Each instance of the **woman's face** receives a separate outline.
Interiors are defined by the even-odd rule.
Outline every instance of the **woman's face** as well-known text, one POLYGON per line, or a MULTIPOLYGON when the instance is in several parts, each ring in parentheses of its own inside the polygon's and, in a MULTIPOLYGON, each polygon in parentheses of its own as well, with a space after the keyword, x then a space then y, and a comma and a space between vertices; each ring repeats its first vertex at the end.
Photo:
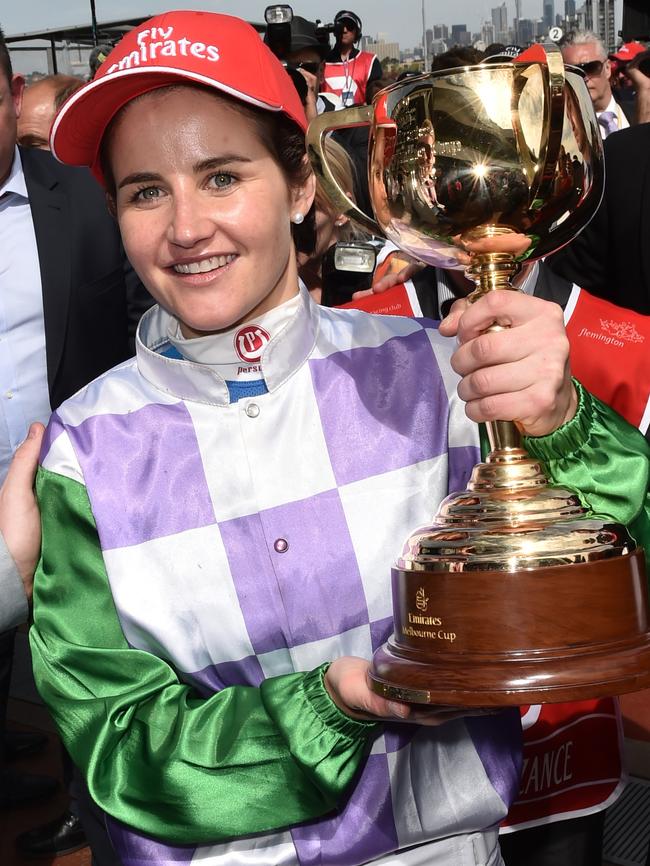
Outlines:
POLYGON ((253 120, 216 95, 188 86, 152 92, 129 104, 115 123, 107 153, 115 182, 115 208, 126 252, 137 273, 156 300, 179 319, 185 336, 228 329, 273 308, 297 293, 297 279, 295 253, 291 235, 291 216, 298 211, 306 216, 313 198, 313 179, 301 188, 290 188, 285 176, 261 140, 253 120))

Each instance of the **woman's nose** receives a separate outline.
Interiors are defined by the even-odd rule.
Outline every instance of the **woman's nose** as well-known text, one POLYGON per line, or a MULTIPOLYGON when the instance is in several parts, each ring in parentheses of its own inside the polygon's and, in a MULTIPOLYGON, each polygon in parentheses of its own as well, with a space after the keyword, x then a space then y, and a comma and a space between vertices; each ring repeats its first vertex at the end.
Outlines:
POLYGON ((206 202, 201 200, 200 196, 189 193, 181 193, 174 196, 170 222, 168 228, 168 239, 170 243, 185 248, 190 248, 200 242, 212 236, 214 232, 214 221, 211 214, 206 208, 206 202))

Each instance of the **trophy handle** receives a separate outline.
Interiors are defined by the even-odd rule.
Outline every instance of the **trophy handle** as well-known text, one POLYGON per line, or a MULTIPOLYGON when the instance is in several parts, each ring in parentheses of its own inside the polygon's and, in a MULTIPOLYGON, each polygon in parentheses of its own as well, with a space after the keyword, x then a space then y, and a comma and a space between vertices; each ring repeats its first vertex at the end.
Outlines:
POLYGON ((531 190, 531 207, 535 210, 535 202, 544 202, 552 190, 556 179, 556 172, 562 141, 565 104, 565 89, 566 79, 563 59, 560 49, 554 42, 544 43, 542 47, 546 56, 548 75, 543 76, 547 97, 547 115, 545 127, 547 134, 541 148, 539 161, 542 167, 531 190))
POLYGON ((310 123, 306 136, 307 152, 315 174, 325 193, 336 209, 361 226, 375 235, 384 236, 377 222, 366 214, 346 195, 335 179, 328 164, 324 148, 324 140, 327 133, 340 129, 371 125, 374 113, 373 106, 359 106, 350 108, 323 113, 310 123))

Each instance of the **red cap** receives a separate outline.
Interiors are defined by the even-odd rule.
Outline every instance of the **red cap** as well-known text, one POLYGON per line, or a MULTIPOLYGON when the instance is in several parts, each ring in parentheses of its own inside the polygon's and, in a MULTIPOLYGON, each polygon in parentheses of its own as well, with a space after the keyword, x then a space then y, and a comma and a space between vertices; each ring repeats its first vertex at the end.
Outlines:
POLYGON ((622 62, 626 62, 630 61, 639 54, 647 50, 643 44, 637 41, 632 41, 622 45, 617 51, 618 52, 609 55, 610 58, 622 62))
POLYGON ((211 12, 173 11, 153 17, 128 33, 107 57, 92 81, 72 95, 63 105, 53 124, 50 139, 52 153, 60 162, 90 167, 97 178, 104 182, 98 159, 101 140, 108 125, 117 112, 133 98, 154 89, 181 82, 206 85, 262 109, 283 113, 305 131, 307 126, 305 112, 293 82, 280 62, 263 42, 254 28, 239 18, 211 12))

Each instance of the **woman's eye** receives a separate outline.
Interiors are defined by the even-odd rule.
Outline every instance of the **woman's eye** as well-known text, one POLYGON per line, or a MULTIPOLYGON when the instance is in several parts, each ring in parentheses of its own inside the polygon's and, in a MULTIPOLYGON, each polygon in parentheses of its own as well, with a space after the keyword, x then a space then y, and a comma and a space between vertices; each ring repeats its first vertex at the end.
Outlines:
POLYGON ((222 172, 212 175, 210 179, 214 187, 218 189, 227 189, 234 181, 234 177, 230 174, 225 172, 222 172))
POLYGON ((135 192, 133 196, 134 200, 147 202, 154 201, 160 197, 162 193, 160 189, 156 187, 146 187, 135 192))

